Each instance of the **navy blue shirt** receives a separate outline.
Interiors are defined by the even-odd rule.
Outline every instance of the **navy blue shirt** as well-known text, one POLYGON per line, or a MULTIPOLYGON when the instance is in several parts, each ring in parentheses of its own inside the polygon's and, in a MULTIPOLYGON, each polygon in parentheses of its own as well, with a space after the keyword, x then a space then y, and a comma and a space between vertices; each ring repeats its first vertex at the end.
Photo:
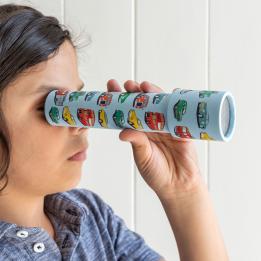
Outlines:
POLYGON ((76 188, 69 191, 52 194, 45 196, 44 205, 44 209, 53 224, 55 231, 55 240, 49 235, 47 231, 39 227, 26 227, 0 221, 0 260, 35 260, 39 261, 64 260, 82 260, 97 261, 132 260, 159 261, 164 256, 162 256, 146 244, 142 236, 133 231, 128 229, 123 219, 116 215, 111 207, 106 203, 95 193, 89 190, 76 188))

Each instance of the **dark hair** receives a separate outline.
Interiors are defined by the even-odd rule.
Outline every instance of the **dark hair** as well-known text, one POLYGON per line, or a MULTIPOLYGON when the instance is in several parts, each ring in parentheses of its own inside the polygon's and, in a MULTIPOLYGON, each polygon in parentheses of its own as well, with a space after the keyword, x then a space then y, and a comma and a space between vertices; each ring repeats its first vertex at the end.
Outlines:
POLYGON ((29 6, 10 4, 0 5, 0 181, 6 179, 4 186, 0 190, 0 194, 8 184, 7 171, 10 165, 11 143, 10 136, 3 112, 1 106, 1 102, 3 90, 10 84, 23 72, 30 67, 46 60, 48 60, 50 54, 56 54, 60 45, 66 40, 70 41, 74 48, 79 48, 74 43, 72 39, 72 33, 53 16, 45 16, 39 11, 29 6))

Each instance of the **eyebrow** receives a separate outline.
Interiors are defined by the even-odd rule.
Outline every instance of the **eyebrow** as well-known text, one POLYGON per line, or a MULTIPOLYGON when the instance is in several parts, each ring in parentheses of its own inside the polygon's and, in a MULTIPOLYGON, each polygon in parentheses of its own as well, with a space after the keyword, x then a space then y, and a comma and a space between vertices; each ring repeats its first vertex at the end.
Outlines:
MULTIPOLYGON (((50 91, 62 89, 66 88, 68 87, 63 86, 47 85, 42 85, 38 87, 35 92, 30 93, 30 95, 43 92, 50 92, 50 91)), ((77 87, 77 91, 81 91, 84 87, 86 85, 82 82, 80 86, 77 87)))

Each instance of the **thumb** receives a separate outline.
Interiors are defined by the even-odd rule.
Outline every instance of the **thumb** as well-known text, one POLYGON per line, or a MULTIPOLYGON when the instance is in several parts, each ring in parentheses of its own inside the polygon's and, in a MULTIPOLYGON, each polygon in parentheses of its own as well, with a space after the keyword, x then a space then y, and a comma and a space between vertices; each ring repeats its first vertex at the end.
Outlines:
POLYGON ((141 164, 146 162, 145 161, 149 159, 152 153, 152 150, 150 142, 146 134, 143 132, 131 129, 124 129, 124 130, 120 132, 119 136, 120 140, 125 141, 127 141, 131 143, 133 150, 134 158, 137 164, 141 164))

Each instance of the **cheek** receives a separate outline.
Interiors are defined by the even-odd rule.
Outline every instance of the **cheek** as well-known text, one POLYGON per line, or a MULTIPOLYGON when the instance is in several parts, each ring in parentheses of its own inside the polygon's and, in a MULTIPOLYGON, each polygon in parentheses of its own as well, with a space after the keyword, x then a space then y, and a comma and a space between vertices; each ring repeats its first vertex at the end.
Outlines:
POLYGON ((55 127, 48 124, 43 115, 39 112, 32 115, 22 118, 22 115, 18 120, 12 119, 13 126, 11 126, 12 134, 12 138, 11 136, 13 150, 11 154, 10 176, 14 176, 13 181, 17 186, 30 189, 37 189, 41 190, 45 188, 58 188, 64 185, 66 189, 72 187, 77 183, 80 178, 81 172, 81 164, 77 163, 72 163, 67 160, 71 151, 67 151, 70 146, 69 133, 67 128, 59 127, 55 127))
POLYGON ((75 178, 67 173, 75 171, 75 166, 72 170, 66 159, 65 146, 67 141, 63 139, 61 131, 54 127, 39 126, 35 123, 31 128, 25 127, 20 127, 18 131, 14 133, 14 149, 12 153, 13 157, 11 160, 9 176, 12 180, 10 184, 13 184, 14 187, 42 193, 47 193, 56 189, 60 189, 61 186, 70 187, 75 184, 75 178))
POLYGON ((44 120, 44 116, 38 115, 38 117, 34 116, 28 117, 21 121, 16 122, 12 129, 13 130, 12 135, 13 163, 21 169, 22 168, 27 171, 31 170, 46 171, 50 171, 50 169, 56 169, 61 163, 61 162, 66 160, 66 154, 64 154, 64 149, 66 145, 66 139, 65 134, 63 128, 57 128, 50 125, 44 120))

